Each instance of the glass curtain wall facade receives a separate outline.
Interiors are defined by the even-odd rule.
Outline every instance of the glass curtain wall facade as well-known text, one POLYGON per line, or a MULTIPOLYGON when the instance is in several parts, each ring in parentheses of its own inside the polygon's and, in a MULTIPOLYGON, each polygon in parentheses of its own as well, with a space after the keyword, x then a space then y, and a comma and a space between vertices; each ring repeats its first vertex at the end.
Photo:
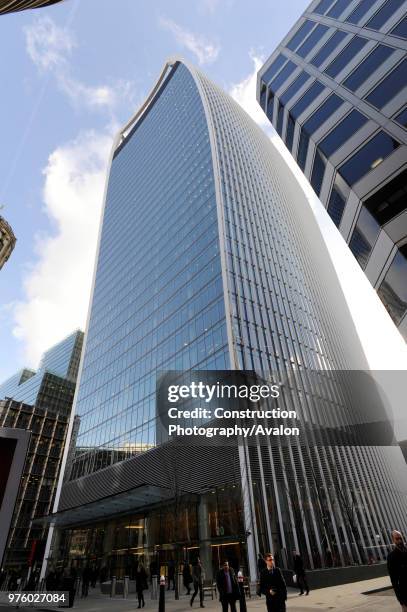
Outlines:
MULTIPOLYGON (((132 513, 125 496, 134 484, 134 507, 148 476, 163 488, 166 483, 156 465, 165 464, 166 446, 155 438, 155 383, 161 370, 252 369, 265 379, 288 380, 280 401, 289 409, 295 409, 304 424, 346 428, 356 422, 349 401, 335 381, 334 370, 365 369, 369 366, 343 294, 303 189, 274 145, 234 101, 198 71, 179 60, 169 62, 150 98, 120 135, 112 157, 83 364, 76 405, 79 428, 67 468, 56 517, 68 526, 53 547, 67 558, 76 552, 75 538, 82 538, 82 550, 90 550, 95 528, 86 517, 101 499, 97 520, 105 539, 99 546, 112 553, 114 545, 107 534, 117 528, 114 501, 145 530, 140 544, 127 548, 125 554, 151 553, 158 544, 142 521, 156 521, 169 502, 132 513)), ((190 501, 191 517, 196 511, 198 528, 183 540, 184 549, 214 547, 224 525, 211 518, 210 497, 230 485, 238 489, 239 498, 228 541, 254 580, 256 552, 273 549, 283 567, 290 566, 292 549, 300 549, 309 568, 363 562, 372 547, 380 560, 384 557, 392 524, 405 525, 406 505, 393 468, 401 456, 400 448, 357 447, 319 445, 311 435, 306 445, 264 443, 231 448, 226 455, 237 459, 238 477, 234 473, 233 461, 225 474, 222 463, 216 470, 209 452, 195 482, 195 501, 190 501), (346 517, 346 500, 356 499, 357 520, 346 517), (347 481, 341 503, 337 483, 347 481), (384 538, 382 548, 375 545, 377 532, 384 538), (201 493, 216 478, 212 492, 201 493)))
POLYGON ((24 369, 11 377, 0 386, 0 427, 30 431, 30 440, 19 490, 8 535, 8 548, 3 561, 3 568, 8 571, 13 570, 21 571, 23 579, 30 563, 33 570, 42 562, 48 531, 48 524, 40 523, 40 519, 52 511, 73 402, 84 334, 80 331, 76 331, 44 353, 37 371, 24 369))
POLYGON ((259 72, 257 100, 303 171, 374 287, 403 336, 407 338, 407 302, 404 288, 407 284, 407 262, 405 256, 407 208, 405 195, 407 150, 406 115, 407 93, 404 74, 407 68, 407 7, 403 0, 321 0, 314 0, 259 72))
POLYGON ((25 368, 8 379, 0 385, 0 399, 12 399, 16 401, 49 409, 53 407, 55 411, 65 410, 65 414, 69 416, 72 403, 74 389, 78 374, 84 335, 82 331, 77 330, 45 352, 36 371, 25 368), (64 399, 68 388, 69 389, 68 400, 64 399))

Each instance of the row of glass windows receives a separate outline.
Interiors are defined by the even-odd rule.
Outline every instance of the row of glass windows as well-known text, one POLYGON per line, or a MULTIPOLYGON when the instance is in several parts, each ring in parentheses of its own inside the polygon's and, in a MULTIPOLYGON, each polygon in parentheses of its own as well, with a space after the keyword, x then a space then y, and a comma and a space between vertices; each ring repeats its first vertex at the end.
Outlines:
MULTIPOLYGON (((399 248, 385 276, 378 289, 378 293, 397 326, 407 312, 407 244, 399 248)), ((365 269, 371 253, 381 230, 380 224, 363 204, 349 244, 351 250, 362 268, 365 269)))
POLYGON ((358 52, 363 48, 368 41, 367 39, 357 36, 355 36, 346 46, 342 52, 325 68, 324 72, 330 76, 331 78, 335 78, 353 59, 358 52))
MULTIPOLYGON (((393 15, 398 10, 404 5, 403 0, 388 0, 382 4, 364 26, 374 30, 380 30, 393 15)), ((333 0, 322 0, 315 8, 313 12, 317 14, 324 15, 331 18, 336 19, 340 18, 344 12, 349 6, 349 0, 337 0, 333 4, 333 0)), ((345 21, 356 25, 360 24, 363 18, 373 6, 375 0, 361 0, 352 12, 346 17, 345 21)), ((395 32, 392 29, 392 34, 395 32)))
POLYGON ((365 100, 380 110, 400 92, 406 88, 406 80, 405 76, 407 73, 407 59, 405 59, 400 63, 365 97, 365 100))

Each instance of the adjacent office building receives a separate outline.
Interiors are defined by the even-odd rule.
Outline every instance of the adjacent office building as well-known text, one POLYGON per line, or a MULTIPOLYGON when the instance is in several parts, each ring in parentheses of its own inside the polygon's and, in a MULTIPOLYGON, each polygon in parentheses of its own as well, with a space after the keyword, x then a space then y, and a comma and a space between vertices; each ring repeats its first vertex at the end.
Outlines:
POLYGON ((9 258, 15 246, 16 240, 14 233, 11 227, 4 218, 0 215, 0 270, 9 258))
POLYGON ((402 335, 407 339, 407 223, 406 193, 407 177, 407 8, 405 0, 314 0, 259 71, 257 97, 259 103, 308 179, 383 302, 402 335))
POLYGON ((0 431, 30 432, 30 438, 18 493, 9 530, 7 551, 3 559, 3 568, 7 570, 15 569, 23 572, 42 560, 48 527, 37 520, 51 511, 56 489, 73 400, 83 340, 83 332, 76 331, 44 354, 37 372, 25 368, 0 386, 0 431))
MULTIPOLYGON (((208 579, 225 557, 255 578, 257 552, 273 549, 281 566, 290 567, 292 550, 301 549, 307 567, 361 563, 371 554, 383 560, 391 528, 406 523, 405 497, 398 484, 397 466, 404 463, 399 446, 394 446, 385 411, 379 408, 375 420, 386 433, 382 444, 368 444, 353 436, 353 447, 342 442, 359 425, 363 427, 374 413, 373 402, 356 404, 336 378, 334 370, 369 369, 370 359, 305 191, 280 151, 232 99, 197 70, 177 58, 169 61, 145 103, 118 135, 112 154, 83 359, 75 408, 80 424, 75 439, 76 451, 65 455, 66 474, 52 519, 58 529, 46 558, 52 563, 98 566, 103 576, 133 575, 138 559, 164 566, 170 559, 202 557, 208 579), (253 370, 266 380, 282 381, 280 405, 297 411, 305 439, 277 442, 268 437, 253 443, 206 446, 194 440, 176 443, 157 440, 156 384, 163 371, 229 370, 253 370), (337 427, 341 437, 329 438, 337 427)), ((358 308, 365 298, 358 291, 363 286, 367 291, 367 306, 379 329, 382 324, 404 351, 406 347, 360 269, 344 245, 351 271, 361 282, 356 283, 358 308)))

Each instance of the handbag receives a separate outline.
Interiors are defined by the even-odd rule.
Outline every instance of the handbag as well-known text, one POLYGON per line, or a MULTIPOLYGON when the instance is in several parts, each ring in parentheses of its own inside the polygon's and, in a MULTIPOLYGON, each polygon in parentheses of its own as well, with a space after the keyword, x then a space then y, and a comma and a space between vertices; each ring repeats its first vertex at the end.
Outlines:
POLYGON ((293 583, 296 584, 298 583, 298 579, 297 574, 293 574, 293 583))

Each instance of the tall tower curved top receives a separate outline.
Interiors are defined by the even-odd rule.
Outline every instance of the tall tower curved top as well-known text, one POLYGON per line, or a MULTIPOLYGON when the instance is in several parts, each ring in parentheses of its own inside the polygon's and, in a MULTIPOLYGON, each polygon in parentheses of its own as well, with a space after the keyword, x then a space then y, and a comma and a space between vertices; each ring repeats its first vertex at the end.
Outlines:
MULTIPOLYGON (((387 415, 359 414, 332 372, 371 369, 378 340, 367 338, 362 319, 370 313, 377 333, 390 336, 387 344, 380 346, 382 363, 393 363, 393 347, 403 356, 404 343, 366 278, 344 245, 333 241, 335 254, 323 230, 318 200, 312 198, 278 147, 229 96, 197 70, 179 58, 169 59, 148 99, 118 134, 112 151, 82 363, 75 406, 80 425, 58 508, 66 513, 77 504, 97 504, 97 500, 132 490, 141 474, 155 474, 163 448, 156 439, 156 380, 164 370, 253 370, 262 376, 285 381, 281 402, 296 410, 305 429, 332 427, 348 433, 360 417, 385 422, 387 415), (148 472, 149 457, 158 463, 148 472), (347 278, 340 277, 342 259, 347 278)), ((383 525, 405 524, 405 502, 397 478, 397 466, 403 461, 399 447, 319 447, 312 434, 306 444, 285 448, 270 444, 231 451, 239 455, 249 567, 255 568, 255 550, 292 550, 300 545, 313 565, 324 556, 323 541, 331 541, 342 564, 359 561, 383 525), (329 497, 336 483, 346 481, 359 500, 360 526, 348 525, 343 504, 329 497), (312 500, 312 486, 325 491, 323 500, 312 500), (320 518, 320 504, 328 506, 320 518), (261 515, 268 518, 260 527, 261 515)), ((197 484, 205 488, 205 473, 200 473, 197 484)), ((97 512, 109 512, 108 503, 97 512)), ((226 477, 217 469, 217 479, 226 477)))

